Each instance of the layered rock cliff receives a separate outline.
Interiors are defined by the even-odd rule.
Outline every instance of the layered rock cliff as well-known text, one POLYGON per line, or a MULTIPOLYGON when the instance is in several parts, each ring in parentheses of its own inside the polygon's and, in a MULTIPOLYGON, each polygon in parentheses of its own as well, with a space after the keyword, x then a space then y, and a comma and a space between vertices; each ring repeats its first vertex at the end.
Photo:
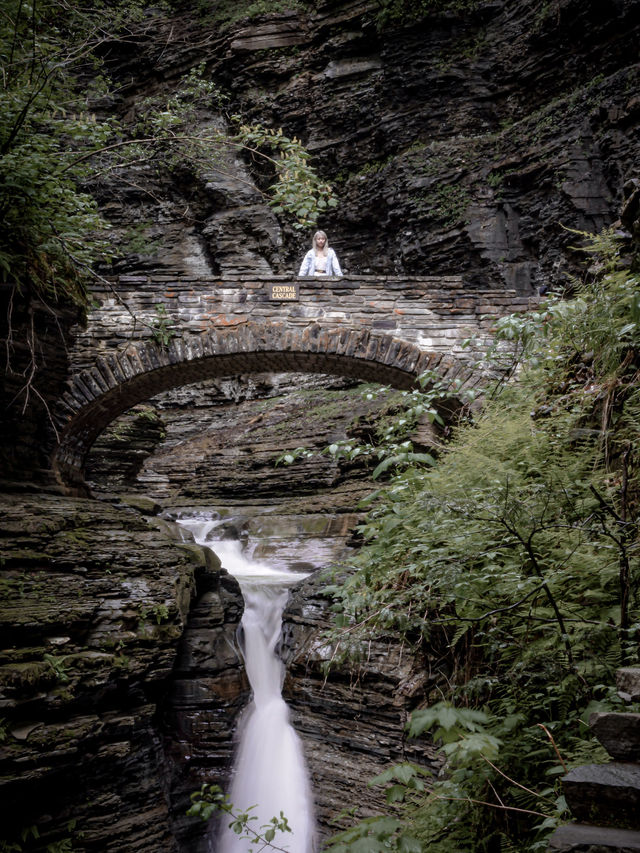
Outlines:
MULTIPOLYGON (((158 396, 115 421, 92 448, 86 474, 93 489, 144 493, 171 505, 227 501, 243 503, 331 490, 347 480, 355 484, 354 471, 346 479, 340 465, 325 454, 301 460, 294 466, 276 464, 283 454, 302 446, 319 451, 357 427, 358 419, 383 408, 384 400, 367 401, 361 388, 348 380, 287 374, 232 378, 227 381, 200 383, 158 396)), ((371 484, 363 483, 358 493, 364 494, 371 484)), ((359 470, 360 480, 366 472, 359 470)))
MULTIPOLYGON (((7 812, 1 839, 11 844, 33 831, 41 837, 32 847, 64 842, 83 850, 208 851, 211 828, 186 815, 191 795, 204 782, 227 785, 237 716, 248 700, 247 682, 234 638, 243 608, 238 587, 211 551, 189 543, 174 524, 139 512, 155 510, 153 500, 131 498, 139 507, 26 493, 2 498, 2 603, 0 607, 0 787, 7 812)), ((390 637, 388 647, 377 649, 354 687, 349 669, 336 668, 326 679, 318 647, 329 622, 320 577, 316 576, 295 593, 285 619, 283 655, 290 664, 285 693, 293 709, 294 724, 302 736, 316 795, 320 834, 325 839, 349 789, 350 804, 366 811, 383 805, 366 786, 390 762, 408 755, 437 768, 436 754, 406 748, 402 727, 408 712, 424 694, 425 680, 412 658, 390 637), (327 740, 329 717, 333 734, 327 740)), ((260 509, 257 504, 244 508, 184 506, 168 513, 173 516, 220 515, 224 536, 239 537, 253 557, 290 570, 314 572, 344 557, 356 515, 331 513, 325 501, 310 497, 260 509)))
MULTIPOLYGON (((135 59, 112 50, 112 72, 125 83, 116 108, 131 118, 143 91, 169 90, 188 66, 204 60, 207 75, 230 98, 228 111, 282 129, 304 141, 318 162, 322 176, 335 183, 341 203, 321 221, 348 271, 433 274, 464 273, 470 286, 504 283, 525 293, 564 278, 573 270, 575 237, 566 228, 595 231, 616 220, 624 184, 637 167, 639 118, 637 44, 639 29, 636 4, 630 0, 608 3, 561 0, 541 6, 528 0, 424 3, 422 14, 399 3, 333 0, 311 6, 291 3, 291 10, 243 18, 239 8, 232 23, 224 7, 201 8, 200 19, 186 11, 167 21, 156 16, 138 36, 135 59)), ((136 223, 137 234, 158 242, 143 252, 127 252, 118 269, 165 268, 266 271, 296 270, 307 239, 274 217, 257 190, 248 190, 244 181, 251 176, 262 190, 265 179, 250 162, 225 160, 219 172, 174 175, 170 189, 154 186, 162 205, 130 189, 126 198, 110 196, 105 210, 120 227, 136 223)))
POLYGON ((183 834, 203 834, 193 820, 185 827, 185 801, 203 780, 223 783, 228 773, 235 716, 246 699, 246 681, 233 640, 243 606, 238 587, 211 554, 190 543, 180 544, 176 531, 166 522, 145 519, 131 509, 46 495, 12 495, 1 499, 0 710, 2 721, 0 745, 0 784, 3 807, 2 841, 17 844, 24 834, 37 846, 65 842, 75 849, 122 851, 179 850, 183 834), (199 642, 211 647, 204 656, 192 637, 197 627, 199 642))
POLYGON ((368 645, 358 661, 340 661, 341 650, 338 643, 327 641, 327 633, 332 624, 331 600, 324 591, 327 577, 320 570, 294 591, 283 616, 283 656, 288 668, 283 693, 291 708, 294 723, 303 740, 312 780, 321 838, 325 838, 341 827, 338 817, 344 809, 353 809, 359 818, 389 813, 384 787, 369 787, 369 783, 390 765, 410 761, 427 768, 436 776, 442 761, 434 744, 408 741, 405 736, 405 727, 411 710, 427 699, 430 691, 444 675, 444 670, 427 671, 423 661, 391 635, 368 645))

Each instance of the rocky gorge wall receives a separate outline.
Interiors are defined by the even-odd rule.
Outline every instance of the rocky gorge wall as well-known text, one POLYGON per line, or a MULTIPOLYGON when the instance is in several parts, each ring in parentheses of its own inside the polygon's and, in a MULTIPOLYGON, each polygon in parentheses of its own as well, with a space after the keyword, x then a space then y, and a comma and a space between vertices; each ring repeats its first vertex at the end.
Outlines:
POLYGON ((294 590, 283 616, 283 657, 288 668, 283 693, 292 710, 292 720, 303 741, 314 786, 315 805, 322 839, 335 832, 341 826, 338 818, 343 809, 356 809, 359 819, 389 813, 384 787, 368 787, 368 783, 390 766, 408 761, 428 768, 435 777, 442 763, 441 755, 431 741, 409 741, 404 734, 411 710, 427 700, 431 689, 445 681, 447 665, 441 664, 429 672, 423 661, 403 646, 391 635, 368 645, 359 662, 336 663, 334 659, 340 652, 336 645, 325 641, 326 633, 332 624, 331 600, 322 592, 328 580, 319 572, 294 590))
MULTIPOLYGON (((465 14, 443 2, 421 21, 378 23, 378 4, 334 0, 229 23, 203 4, 166 13, 150 7, 136 34, 108 48, 109 69, 120 86, 117 94, 94 107, 135 122, 145 95, 169 92, 198 61, 246 115, 300 136, 339 191, 340 207, 322 220, 347 272, 463 276, 469 290, 505 287, 526 298, 551 281, 566 283, 575 266, 571 228, 594 230, 617 221, 624 186, 638 164, 638 24, 634 2, 477 2, 465 14)), ((223 781, 228 771, 235 717, 246 696, 246 683, 232 645, 241 606, 233 583, 203 554, 177 545, 162 523, 108 502, 69 502, 31 487, 51 431, 45 408, 21 410, 2 422, 9 496, 2 499, 2 595, 0 689, 2 796, 8 806, 7 839, 34 824, 43 836, 31 848, 72 837, 74 850, 202 851, 203 829, 183 816, 189 793, 204 779, 223 781)), ((280 451, 308 443, 317 446, 352 433, 351 417, 372 415, 349 385, 308 383, 301 377, 231 377, 216 384, 179 389, 124 416, 96 443, 89 467, 95 494, 135 493, 146 513, 243 502, 256 514, 277 507, 300 536, 295 516, 342 516, 332 523, 337 544, 350 535, 357 500, 370 486, 364 471, 316 460, 288 470, 272 466, 280 451)), ((103 178, 92 187, 111 223, 118 256, 104 272, 136 275, 274 273, 294 272, 309 241, 267 207, 261 191, 265 178, 254 164, 234 156, 220 169, 198 174, 187 164, 161 177, 149 166, 136 166, 127 186, 103 178)), ((358 676, 341 669, 325 683, 319 636, 327 622, 326 604, 314 580, 293 595, 286 616, 283 651, 290 667, 284 689, 310 758, 323 834, 338 805, 377 806, 365 782, 389 761, 416 755, 403 741, 402 724, 410 708, 428 698, 431 683, 421 668, 391 645, 374 649, 368 668, 358 676)), ((46 329, 43 400, 57 401, 68 371, 67 337, 75 316, 62 322, 64 335, 44 311, 38 321, 46 329)), ((14 327, 24 370, 29 366, 28 317, 14 327)), ((262 529, 262 552, 272 558, 283 547, 282 538, 262 529)), ((7 405, 24 383, 18 372, 3 388, 7 405)), ((202 112, 202 123, 227 120, 214 108, 202 112)), ((438 767, 429 747, 424 758, 438 767)))
POLYGON ((318 451, 352 433, 359 418, 371 418, 385 406, 384 400, 368 400, 354 381, 319 376, 312 382, 309 377, 293 374, 271 374, 198 384, 160 395, 116 420, 97 441, 88 458, 87 479, 95 495, 104 492, 145 495, 167 506, 221 504, 261 505, 287 502, 316 503, 330 511, 339 511, 343 503, 350 511, 371 486, 363 467, 346 467, 326 455, 301 459, 294 466, 275 465, 282 454, 302 446, 318 451))
MULTIPOLYGON (((174 524, 148 514, 159 508, 146 498, 130 499, 130 505, 38 495, 15 495, 2 498, 0 641, 0 792, 5 810, 1 839, 8 844, 37 833, 27 849, 40 850, 47 844, 68 843, 74 850, 207 851, 209 827, 186 815, 191 795, 204 782, 227 785, 237 717, 249 696, 235 637, 243 606, 238 587, 210 550, 184 542, 174 524)), ((330 834, 330 822, 341 809, 347 785, 352 805, 370 809, 383 803, 367 789, 367 780, 405 752, 401 728, 424 680, 406 690, 413 663, 393 642, 378 651, 355 692, 340 669, 327 681, 307 653, 317 645, 327 625, 325 598, 315 575, 309 591, 297 591, 286 615, 283 648, 296 662, 290 667, 286 691, 305 747, 317 801, 321 836, 330 834), (327 743, 327 709, 336 733, 327 743)), ((183 506, 169 512, 170 517, 219 516, 225 534, 249 543, 254 557, 296 571, 314 571, 346 555, 345 543, 358 517, 345 512, 337 514, 317 502, 276 507, 183 506)), ((438 767, 435 751, 417 754, 416 760, 438 767)))
POLYGON ((0 795, 3 803, 2 842, 37 849, 66 842, 68 849, 123 851, 178 850, 185 794, 198 787, 200 778, 223 782, 228 771, 235 717, 246 696, 246 680, 233 642, 243 603, 236 583, 222 570, 212 554, 180 540, 167 521, 145 519, 131 508, 34 494, 1 497, 0 710, 2 721, 0 744, 0 795), (206 756, 200 755, 190 738, 194 714, 206 722, 206 756), (196 624, 202 637, 214 638, 215 653, 201 656, 191 640, 196 624))
MULTIPOLYGON (((353 0, 330 0, 316 4, 294 3, 277 14, 239 8, 202 5, 198 17, 186 6, 169 19, 153 12, 125 53, 115 46, 109 57, 111 70, 123 87, 108 107, 133 121, 143 92, 170 91, 184 70, 203 60, 206 73, 229 99, 230 111, 298 137, 311 150, 322 176, 335 184, 340 204, 321 219, 348 273, 462 275, 477 287, 508 287, 528 296, 553 278, 562 283, 575 268, 574 237, 564 227, 595 231, 616 220, 624 183, 634 175, 638 161, 638 17, 634 0, 612 2, 559 0, 544 5, 524 0, 479 0, 467 3, 433 2, 419 11, 410 4, 353 0)), ((103 182, 96 190, 115 226, 114 242, 122 252, 115 271, 181 270, 193 274, 295 272, 309 239, 275 216, 260 194, 268 177, 256 163, 228 157, 199 176, 186 165, 165 188, 159 185, 150 168, 137 170, 125 197, 103 182), (147 180, 156 200, 143 192, 147 180)), ((203 112, 201 122, 224 121, 221 116, 203 112)))

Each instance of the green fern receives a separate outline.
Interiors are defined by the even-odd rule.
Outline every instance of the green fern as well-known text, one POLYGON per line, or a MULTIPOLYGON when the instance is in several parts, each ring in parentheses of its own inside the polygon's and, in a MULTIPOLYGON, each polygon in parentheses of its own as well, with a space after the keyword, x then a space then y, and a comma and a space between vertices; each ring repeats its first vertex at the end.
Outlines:
POLYGON ((587 730, 592 711, 621 707, 614 686, 615 669, 638 656, 635 640, 640 622, 640 457, 638 453, 640 426, 640 278, 617 266, 617 246, 610 231, 595 242, 601 274, 587 280, 570 302, 553 296, 536 313, 506 318, 497 324, 496 363, 518 368, 518 382, 499 382, 473 423, 462 422, 435 467, 407 466, 372 497, 360 529, 366 544, 332 592, 340 621, 326 639, 340 645, 344 624, 350 628, 345 652, 365 648, 368 640, 397 631, 411 647, 445 661, 450 675, 436 687, 450 701, 446 713, 437 704, 414 714, 413 735, 434 730, 446 756, 446 773, 423 798, 412 792, 405 810, 412 832, 430 852, 509 850, 544 851, 547 836, 567 812, 558 781, 569 766, 607 758, 587 730), (475 731, 461 725, 466 710, 484 714, 475 731))

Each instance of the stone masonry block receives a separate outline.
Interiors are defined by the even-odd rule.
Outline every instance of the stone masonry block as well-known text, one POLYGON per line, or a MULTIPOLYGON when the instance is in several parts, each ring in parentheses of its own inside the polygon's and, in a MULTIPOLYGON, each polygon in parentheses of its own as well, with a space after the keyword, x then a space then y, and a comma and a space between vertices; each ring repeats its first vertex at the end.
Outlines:
POLYGON ((572 814, 578 821, 607 826, 640 830, 640 764, 612 762, 604 765, 586 765, 574 768, 561 781, 568 805, 572 814))
POLYGON ((585 824, 569 824, 560 827, 550 836, 548 849, 549 853, 640 853, 640 832, 630 830, 598 827, 585 824))
POLYGON ((159 348, 155 341, 148 340, 138 345, 138 354, 141 362, 145 367, 146 370, 154 370, 162 366, 162 362, 159 355, 159 348))
POLYGON ((97 382, 90 371, 84 371, 78 375, 77 380, 83 384, 91 398, 95 399, 101 396, 104 392, 102 385, 97 382))
POLYGON ((121 351, 117 356, 117 360, 121 370, 122 374, 126 380, 131 379, 136 373, 135 369, 130 362, 126 353, 121 351))
POLYGON ((106 357, 100 356, 95 360, 95 368, 101 375, 108 389, 116 388, 119 384, 119 379, 115 376, 111 366, 106 357))
POLYGON ((377 361, 379 358, 380 349, 381 347, 382 337, 378 335, 372 335, 369 340, 365 355, 366 359, 370 361, 377 361))
POLYGON ((390 365, 395 364, 401 344, 401 342, 394 338, 390 342, 386 352, 383 360, 386 365, 390 365))
POLYGON ((74 417, 82 407, 86 401, 79 399, 73 393, 71 389, 65 391, 62 397, 63 402, 69 411, 74 412, 74 417))
POLYGON ((591 729, 611 757, 624 761, 640 761, 640 714, 632 713, 601 712, 592 714, 589 721, 591 729))
POLYGON ((618 691, 631 701, 636 701, 640 700, 640 668, 632 667, 626 667, 618 670, 616 674, 616 682, 618 691))
POLYGON ((75 399, 84 406, 93 402, 94 398, 93 394, 88 390, 80 375, 74 377, 72 381, 71 392, 75 399))
POLYGON ((138 347, 132 346, 128 346, 126 354, 128 359, 136 374, 141 374, 146 372, 145 366, 140 356, 138 347))

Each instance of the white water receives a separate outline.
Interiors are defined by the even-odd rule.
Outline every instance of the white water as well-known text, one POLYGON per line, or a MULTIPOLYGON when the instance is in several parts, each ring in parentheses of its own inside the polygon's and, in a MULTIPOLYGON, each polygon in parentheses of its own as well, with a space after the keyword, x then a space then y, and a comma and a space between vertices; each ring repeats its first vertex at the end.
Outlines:
MULTIPOLYGON (((243 553, 238 540, 215 540, 216 521, 183 518, 180 523, 192 531, 197 542, 213 548, 227 570, 239 581, 246 602, 242 622, 242 648, 245 666, 253 694, 252 700, 243 713, 238 730, 239 739, 229 797, 236 813, 254 806, 250 813, 257 817, 249 825, 257 831, 283 812, 293 832, 276 834, 272 844, 294 853, 313 853, 315 827, 312 796, 301 743, 289 720, 289 710, 281 695, 285 668, 276 651, 281 632, 282 615, 290 586, 303 579, 306 574, 276 570, 264 563, 252 560, 243 553)), ((226 826, 227 819, 213 848, 218 853, 247 853, 249 843, 226 826)))

